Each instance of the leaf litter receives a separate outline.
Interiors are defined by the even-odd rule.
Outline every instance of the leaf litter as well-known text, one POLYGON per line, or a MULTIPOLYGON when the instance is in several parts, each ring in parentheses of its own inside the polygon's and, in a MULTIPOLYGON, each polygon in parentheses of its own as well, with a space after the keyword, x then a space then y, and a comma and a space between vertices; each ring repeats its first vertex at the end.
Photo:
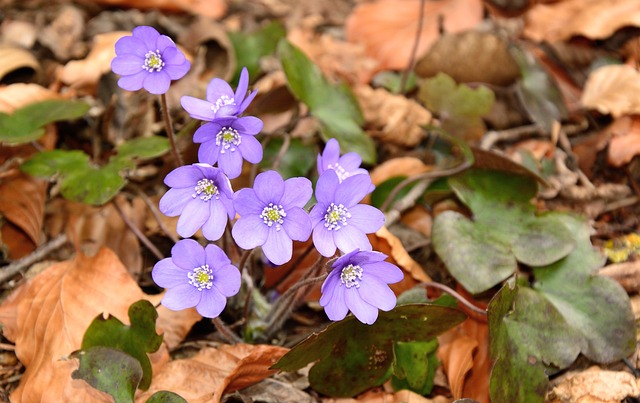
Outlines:
MULTIPOLYGON (((211 2, 144 0, 104 0, 91 8, 75 5, 9 8, 1 28, 4 41, 20 45, 0 76, 0 111, 9 114, 42 101, 84 101, 91 108, 84 118, 30 127, 22 145, 1 144, 0 202, 3 261, 17 264, 39 252, 56 234, 67 233, 69 244, 51 254, 59 263, 36 266, 2 285, 7 292, 0 307, 4 346, 14 346, 19 363, 1 372, 3 393, 10 392, 12 401, 63 400, 109 401, 109 396, 72 377, 80 362, 72 357, 92 320, 109 316, 127 324, 129 306, 142 298, 157 304, 162 295, 148 275, 159 254, 169 254, 176 220, 155 216, 140 194, 157 201, 164 191, 161 179, 173 164, 166 153, 134 142, 161 134, 159 107, 147 96, 118 92, 110 67, 116 40, 143 21, 171 35, 192 61, 195 70, 173 87, 168 99, 184 158, 196 158, 189 137, 193 131, 179 107, 179 92, 200 96, 211 77, 232 78, 246 64, 259 85, 272 86, 259 92, 254 113, 265 120, 264 138, 269 157, 260 169, 274 168, 286 177, 314 175, 314 160, 324 141, 337 136, 345 151, 359 151, 378 188, 369 202, 377 206, 403 178, 425 177, 419 185, 399 190, 396 200, 413 207, 388 211, 399 218, 369 237, 371 244, 404 270, 406 280, 391 286, 397 296, 434 281, 451 286, 467 300, 488 310, 488 323, 473 316, 438 338, 442 379, 427 396, 395 390, 387 372, 363 383, 329 382, 363 357, 314 363, 318 368, 274 375, 273 364, 316 340, 325 347, 335 341, 318 306, 319 287, 300 293, 291 316, 266 344, 230 344, 193 310, 174 312, 158 305, 155 329, 164 339, 159 351, 149 355, 153 373, 149 390, 127 390, 139 402, 167 389, 190 401, 232 401, 250 398, 283 401, 442 402, 465 398, 500 401, 616 401, 638 394, 637 383, 621 359, 632 357, 636 335, 628 294, 637 297, 637 259, 633 253, 605 258, 593 246, 611 252, 608 241, 637 233, 637 154, 635 89, 639 62, 632 27, 639 27, 637 2, 630 0, 541 2, 508 15, 523 14, 523 30, 509 17, 499 23, 477 0, 426 2, 423 21, 419 21, 419 0, 356 2, 320 5, 305 1, 211 2), (42 150, 80 150, 91 158, 91 170, 115 161, 112 192, 93 200, 80 190, 76 197, 102 206, 91 207, 63 200, 83 185, 105 179, 87 176, 65 185, 64 176, 47 174, 51 187, 19 172, 18 167, 42 150), (490 151, 474 151, 475 167, 462 174, 431 180, 456 150, 430 135, 433 127, 446 129, 475 147, 491 134, 490 151), (494 151, 505 151, 523 165, 498 163, 494 151), (600 364, 602 369, 583 370, 584 360, 600 364), (591 222, 556 210, 577 212, 591 217, 591 222), (402 70, 417 62, 414 77, 402 70), (510 115, 498 125, 493 115, 510 115), (452 52, 467 45, 474 52, 452 52), (502 69, 488 69, 497 58, 502 69), (487 167, 500 172, 484 177, 487 167)), ((295 268, 266 269, 266 283, 253 271, 255 292, 242 294, 230 303, 225 319, 241 318, 249 306, 257 316, 306 273, 318 256, 310 254, 295 268)), ((363 346, 350 339, 351 327, 339 335, 354 351, 363 346)), ((256 174, 246 170, 233 184, 236 190, 256 174)), ((267 264, 254 255, 247 260, 253 269, 267 264)), ((293 256, 303 256, 307 244, 295 244, 293 256)), ((25 135, 12 127, 0 136, 25 135)), ((366 359, 388 363, 375 353, 366 359)))

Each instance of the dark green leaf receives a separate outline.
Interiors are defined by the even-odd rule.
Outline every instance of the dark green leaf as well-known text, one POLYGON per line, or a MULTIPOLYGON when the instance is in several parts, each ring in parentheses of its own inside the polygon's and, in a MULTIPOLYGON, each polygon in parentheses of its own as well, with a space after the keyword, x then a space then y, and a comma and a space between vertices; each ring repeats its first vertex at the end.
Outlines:
POLYGON ((164 338, 156 333, 155 324, 158 315, 152 304, 144 299, 131 305, 128 312, 131 325, 127 326, 111 315, 105 320, 101 314, 94 320, 85 333, 82 344, 83 350, 96 346, 101 346, 113 348, 123 351, 139 361, 143 371, 143 376, 139 387, 145 390, 149 387, 151 380, 151 364, 147 354, 158 350, 164 338))
POLYGON ((44 126, 52 122, 75 119, 84 115, 90 107, 87 103, 80 101, 57 99, 33 103, 17 110, 11 115, 0 113, 0 142, 12 144, 20 144, 36 140, 44 134, 44 126))
POLYGON ((546 267, 534 268, 534 288, 550 301, 562 315, 568 324, 579 333, 584 341, 580 343, 584 346, 581 352, 587 357, 598 363, 610 363, 628 356, 634 352, 636 342, 634 318, 627 293, 617 282, 612 279, 595 275, 595 271, 604 265, 605 257, 593 248, 590 240, 591 228, 585 220, 569 215, 561 215, 561 219, 575 237, 577 245, 573 252, 563 259, 546 267))
POLYGON ((498 402, 528 403, 543 402, 548 388, 547 371, 554 372, 560 368, 565 368, 573 362, 578 355, 582 346, 575 341, 581 338, 564 320, 555 307, 539 294, 530 289, 507 283, 489 304, 490 354, 495 363, 491 375, 490 386, 491 400, 498 402))
POLYGON ((123 188, 126 183, 124 179, 119 173, 120 168, 114 164, 109 164, 100 168, 87 168, 84 170, 71 173, 64 177, 61 182, 61 192, 64 197, 70 200, 77 201, 87 204, 94 205, 101 205, 107 202, 111 199, 123 188))
POLYGON ((54 150, 50 151, 46 151, 36 154, 27 161, 21 165, 21 170, 33 176, 51 179, 53 177, 58 174, 63 175, 79 171, 85 171, 89 169, 89 157, 81 151, 54 150))
POLYGON ((246 67, 248 71, 250 79, 257 77, 260 71, 260 59, 265 56, 271 55, 275 52, 278 41, 286 36, 286 32, 284 26, 279 22, 274 20, 257 31, 248 35, 238 32, 229 32, 229 37, 235 50, 237 70, 234 75, 232 82, 238 82, 242 67, 246 67))
POLYGON ((323 127, 322 135, 325 142, 334 137, 339 141, 342 152, 357 152, 362 158, 364 162, 372 164, 376 161, 375 147, 372 139, 360 128, 364 121, 359 105, 347 85, 334 86, 330 84, 322 74, 318 67, 309 60, 305 54, 286 40, 281 40, 278 45, 278 54, 288 81, 289 88, 296 97, 308 106, 312 114, 318 118, 323 127))
MULTIPOLYGON (((308 145, 299 139, 292 139, 285 153, 283 154, 279 164, 276 169, 285 179, 293 177, 303 176, 307 176, 316 162, 317 150, 315 146, 308 145)), ((260 166, 266 169, 271 167, 281 150, 284 140, 281 138, 277 138, 268 142, 264 150, 264 156, 260 166)))
POLYGON ((93 387, 112 396, 116 403, 127 403, 134 402, 134 395, 143 374, 139 361, 124 352, 111 348, 98 346, 74 352, 71 356, 80 360, 80 367, 72 373, 72 379, 82 379, 93 387))
POLYGON ((473 222, 457 212, 446 212, 435 218, 433 230, 434 248, 454 277, 470 292, 477 293, 485 291, 509 277, 517 268, 517 261, 533 266, 544 266, 557 261, 570 253, 576 245, 572 235, 557 214, 536 215, 534 206, 529 202, 536 195, 537 183, 532 178, 499 171, 472 169, 449 179, 449 184, 460 200, 468 206, 473 214, 473 222))
POLYGON ((169 141, 167 138, 159 136, 153 136, 149 137, 142 137, 129 140, 118 147, 116 159, 121 159, 130 160, 134 158, 141 159, 150 159, 160 156, 169 151, 170 147, 169 141))
POLYGON ((436 354, 438 343, 437 339, 433 339, 428 341, 398 342, 394 343, 394 352, 395 358, 393 366, 393 371, 392 384, 395 390, 408 389, 422 395, 426 395, 430 393, 434 384, 435 371, 439 364, 436 354))
MULTIPOLYGON (((377 185, 371 195, 371 204, 379 209, 388 197, 392 190, 406 178, 405 176, 396 176, 388 179, 377 185)), ((409 192, 412 186, 407 186, 400 190, 394 200, 395 201, 400 199, 409 192)))
POLYGON ((331 396, 353 396, 369 388, 383 383, 390 375, 390 371, 393 360, 393 342, 427 341, 458 324, 466 318, 465 314, 457 309, 427 304, 409 304, 395 307, 391 312, 380 312, 378 319, 373 325, 363 324, 351 315, 341 321, 332 324, 322 331, 311 336, 293 348, 280 359, 272 368, 290 371, 296 370, 316 361, 309 374, 309 380, 315 391, 331 396))
POLYGON ((187 403, 187 400, 183 398, 177 394, 172 392, 162 390, 164 391, 159 391, 153 394, 151 397, 146 400, 146 403, 187 403))

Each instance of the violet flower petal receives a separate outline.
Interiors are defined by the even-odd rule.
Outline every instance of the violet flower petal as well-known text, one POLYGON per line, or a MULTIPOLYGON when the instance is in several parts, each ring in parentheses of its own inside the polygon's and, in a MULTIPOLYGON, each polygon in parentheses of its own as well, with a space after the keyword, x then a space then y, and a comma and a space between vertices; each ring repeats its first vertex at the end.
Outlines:
POLYGON ((326 257, 330 257, 334 255, 336 251, 336 244, 333 236, 334 232, 326 229, 322 226, 314 228, 312 237, 313 243, 316 248, 321 255, 326 257))
MULTIPOLYGON (((227 220, 227 212, 220 200, 211 200, 208 202, 209 216, 202 226, 202 233, 207 240, 217 240, 221 238, 226 228, 227 220)), ((206 208, 205 206, 201 206, 202 210, 206 208)))
POLYGON ((180 215, 183 211, 187 203, 193 200, 192 194, 194 193, 193 188, 171 188, 163 195, 159 202, 159 210, 165 215, 169 217, 174 217, 180 215))
POLYGON ((384 225, 385 219, 384 214, 378 209, 372 206, 364 204, 358 204, 349 208, 349 212, 352 216, 348 221, 349 225, 355 226, 365 233, 373 233, 379 230, 384 225))
POLYGON ((378 309, 375 307, 367 303, 362 299, 361 294, 358 289, 345 290, 345 302, 349 310, 355 315, 357 319, 363 323, 371 325, 375 322, 378 316, 378 309))
POLYGON ((152 278, 157 285, 161 287, 168 288, 174 287, 180 284, 183 284, 187 275, 187 271, 175 265, 171 258, 164 258, 156 263, 152 272, 152 278))
POLYGON ((193 307, 198 304, 201 298, 201 293, 194 287, 186 282, 173 288, 167 289, 165 294, 161 301, 162 305, 166 306, 169 310, 181 310, 193 307))
POLYGON ((246 250, 252 249, 265 243, 269 234, 269 229, 257 215, 248 215, 246 216, 241 216, 239 220, 234 225, 232 231, 232 236, 238 246, 246 250))
POLYGON ((201 201, 197 198, 187 203, 178 221, 176 228, 176 232, 182 237, 187 238, 193 235, 199 229, 200 229, 209 218, 209 209, 202 205, 201 201))
POLYGON ((371 180, 368 175, 357 175, 346 178, 340 185, 337 191, 336 189, 334 204, 342 204, 347 207, 351 207, 357 204, 367 195, 371 185, 371 180))
POLYGON ((227 299, 216 289, 212 289, 208 290, 203 290, 202 292, 200 301, 195 306, 197 311, 200 315, 204 317, 213 318, 219 316, 224 309, 226 305, 227 299))
POLYGON ((396 297, 393 291, 389 288, 388 283, 382 281, 377 278, 370 275, 370 271, 365 269, 363 276, 367 276, 366 281, 363 279, 362 284, 359 290, 359 295, 362 300, 372 306, 384 311, 388 311, 394 308, 396 304, 396 297))
POLYGON ((194 97, 188 96, 182 96, 180 100, 181 105, 187 112, 191 117, 195 119, 209 121, 214 119, 215 115, 212 109, 212 103, 194 97))
POLYGON ((178 242, 173 246, 171 251, 173 263, 181 268, 189 271, 204 264, 205 258, 204 250, 200 244, 194 240, 190 239, 185 239, 178 242))
POLYGON ((290 239, 303 242, 309 239, 312 230, 311 226, 311 222, 307 213, 301 208, 294 207, 287 209, 287 216, 282 226, 290 239))
POLYGON ((227 265, 219 268, 214 272, 214 285, 223 296, 230 297, 237 294, 239 292, 241 285, 241 275, 238 269, 232 265, 227 265))
POLYGON ((263 211, 264 207, 264 203, 257 199, 256 195, 254 190, 249 188, 243 188, 238 191, 235 198, 234 202, 234 206, 238 214, 242 216, 249 215, 259 215, 263 211))
POLYGON ((242 137, 242 142, 238 147, 242 155, 242 157, 250 163, 255 164, 259 163, 263 157, 263 149, 261 143, 253 136, 246 135, 242 137))
POLYGON ((284 182, 281 176, 276 171, 266 171, 257 175, 254 182, 254 191, 259 200, 266 204, 270 203, 279 204, 284 192, 284 182))
POLYGON ((263 252, 267 259, 276 265, 280 265, 289 261, 292 257, 292 242, 285 232, 281 230, 279 231, 274 228, 271 228, 268 237, 262 247, 263 252))
POLYGON ((226 150, 222 149, 218 155, 218 164, 220 167, 231 180, 241 175, 242 170, 243 159, 240 152, 226 150))
POLYGON ((301 208, 304 208, 306 204, 310 199, 313 193, 312 185, 309 179, 302 177, 295 177, 289 179, 284 182, 284 192, 280 202, 284 206, 290 207, 293 206, 301 208))
POLYGON ((343 252, 357 249, 371 251, 372 247, 365 233, 350 225, 347 225, 334 232, 333 238, 338 249, 339 249, 343 252))

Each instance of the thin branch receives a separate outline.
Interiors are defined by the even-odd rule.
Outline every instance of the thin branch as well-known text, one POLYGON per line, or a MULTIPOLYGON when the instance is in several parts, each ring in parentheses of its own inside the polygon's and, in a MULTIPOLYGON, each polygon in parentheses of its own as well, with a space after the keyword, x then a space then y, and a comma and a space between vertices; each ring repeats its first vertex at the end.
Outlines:
POLYGON ((285 134, 284 136, 283 143, 281 146, 279 151, 273 162, 272 167, 273 170, 277 170, 284 156, 290 145, 291 141, 290 135, 289 134, 285 134))
POLYGON ((420 40, 420 38, 423 28, 424 12, 425 4, 425 0, 421 0, 419 7, 420 7, 419 14, 418 25, 415 39, 411 53, 410 59, 406 69, 404 70, 401 78, 400 89, 400 93, 403 94, 404 93, 409 74, 413 67, 415 60, 420 40))
POLYGON ((60 248, 67 243, 68 239, 66 234, 59 235, 36 249, 28 255, 0 269, 0 284, 2 284, 22 270, 40 261, 50 253, 60 248))
POLYGON ((142 199, 149 209, 156 221, 160 229, 170 238, 173 243, 177 243, 179 239, 168 229, 162 221, 161 213, 155 203, 153 203, 147 195, 137 186, 133 184, 133 186, 137 193, 142 199))
POLYGON ((162 260, 165 257, 159 250, 130 219, 124 212, 118 204, 114 198, 111 202, 125 223, 139 240, 151 251, 158 260, 162 260))
POLYGON ((184 163, 177 149, 175 141, 175 135, 168 108, 165 94, 160 94, 161 105, 161 109, 164 123, 168 138, 169 139, 172 153, 176 167, 184 166, 184 163))
POLYGON ((468 301, 461 295, 446 285, 434 282, 425 282, 420 284, 427 288, 434 288, 439 289, 454 297, 455 299, 471 311, 478 314, 485 316, 487 315, 487 311, 483 309, 477 307, 468 301))
POLYGON ((243 340, 234 333, 219 317, 217 317, 212 319, 213 324, 224 339, 228 341, 229 343, 234 344, 242 343, 243 340))

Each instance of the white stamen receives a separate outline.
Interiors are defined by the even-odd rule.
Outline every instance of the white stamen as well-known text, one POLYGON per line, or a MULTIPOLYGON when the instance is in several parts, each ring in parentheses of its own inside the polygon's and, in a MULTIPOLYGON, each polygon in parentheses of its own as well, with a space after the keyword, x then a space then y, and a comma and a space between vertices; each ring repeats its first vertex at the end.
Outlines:
POLYGON ((145 59, 142 68, 150 72, 156 72, 161 71, 165 64, 162 58, 159 50, 154 51, 148 51, 145 55, 145 59))
POLYGON ((216 135, 216 145, 222 147, 220 151, 221 154, 224 154, 226 150, 235 151, 237 146, 241 144, 241 137, 237 130, 230 127, 223 127, 216 135))
POLYGON ((363 272, 362 268, 360 266, 356 265, 349 264, 349 265, 343 268, 340 275, 340 279, 341 283, 345 285, 348 289, 354 286, 358 289, 360 285, 359 280, 362 280, 362 276, 363 272))
POLYGON ((281 205, 274 205, 273 203, 269 203, 269 205, 265 207, 260 215, 260 217, 267 226, 271 227, 275 224, 276 231, 279 231, 283 222, 283 218, 286 217, 286 213, 281 205))
POLYGON ((204 201, 209 201, 214 195, 216 199, 219 199, 219 191, 217 186, 216 186, 214 181, 206 178, 203 178, 196 183, 195 190, 196 193, 192 194, 192 197, 195 198, 200 194, 200 199, 204 201))
POLYGON ((343 226, 347 226, 347 219, 352 217, 350 213, 349 213, 347 208, 342 204, 336 205, 332 202, 329 207, 328 207, 324 216, 324 226, 329 230, 339 230, 343 226))
POLYGON ((211 289, 213 284, 212 281, 213 278, 212 271, 209 267, 210 266, 206 264, 199 267, 193 269, 192 272, 188 273, 189 283, 200 291, 204 289, 211 289))

